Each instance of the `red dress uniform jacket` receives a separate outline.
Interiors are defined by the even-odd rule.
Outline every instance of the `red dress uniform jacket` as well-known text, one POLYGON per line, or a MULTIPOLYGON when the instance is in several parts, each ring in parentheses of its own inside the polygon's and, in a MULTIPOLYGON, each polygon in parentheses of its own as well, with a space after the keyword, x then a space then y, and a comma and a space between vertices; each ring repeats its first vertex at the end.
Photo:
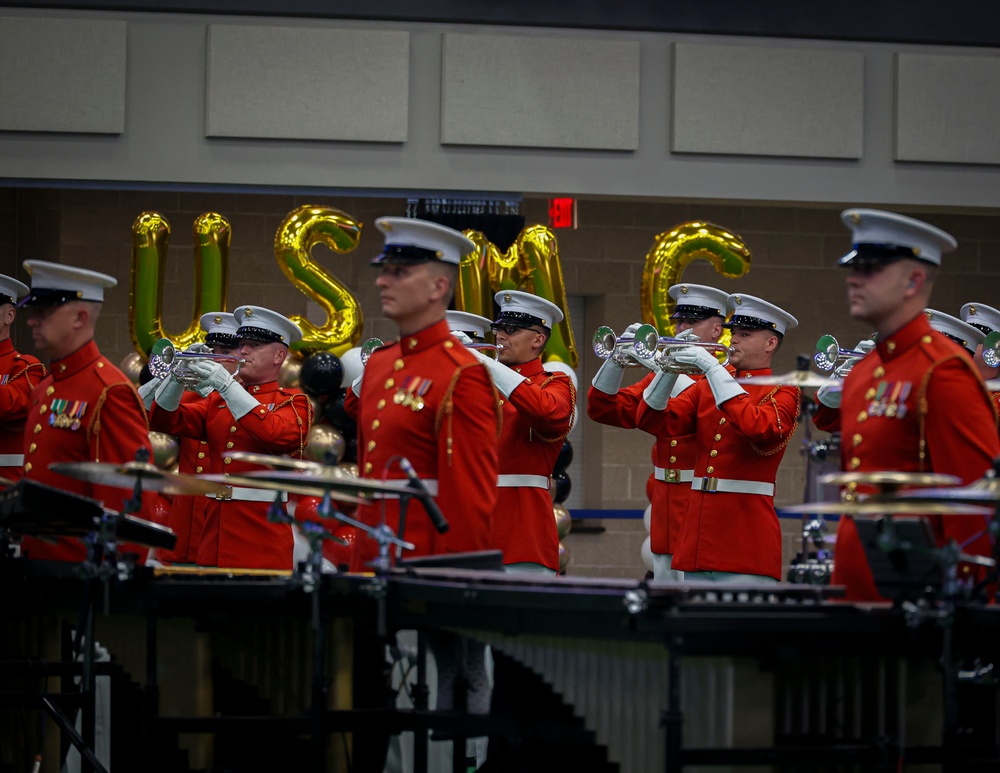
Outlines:
MULTIPOLYGON (((563 373, 546 373, 539 358, 511 369, 528 379, 515 388, 508 399, 501 399, 503 419, 499 450, 499 475, 529 475, 549 478, 573 421, 576 392, 569 377, 563 373)), ((504 552, 504 563, 528 562, 542 564, 556 572, 559 568, 559 541, 551 497, 547 488, 501 485, 498 489, 497 503, 493 520, 493 543, 504 552)))
MULTIPOLYGON (((695 477, 773 484, 787 443, 796 429, 799 410, 799 389, 792 387, 757 387, 744 384, 747 394, 730 399, 718 408, 708 382, 703 380, 668 402, 665 411, 654 411, 643 400, 638 411, 639 426, 648 432, 678 435, 697 434, 697 449, 694 470, 695 477)), ((714 571, 766 575, 781 580, 781 531, 771 494, 692 491, 673 553, 672 568, 681 571, 714 571)), ((729 369, 737 379, 771 374, 769 369, 736 371, 729 369)))
MULTIPOLYGON (((956 344, 933 330, 922 313, 893 335, 877 342, 876 349, 856 364, 844 382, 840 412, 827 408, 817 412, 813 422, 823 431, 842 431, 841 467, 847 471, 871 471, 932 472, 956 475, 966 484, 983 476, 1000 450, 995 411, 969 356, 956 344)), ((847 586, 846 601, 879 600, 878 594, 852 518, 840 518, 831 583, 847 586)), ((972 516, 946 516, 930 519, 939 542, 953 538, 962 543, 983 533, 985 521, 972 516)), ((985 534, 964 547, 966 553, 990 554, 985 534)))
MULTIPOLYGON (((500 425, 500 409, 496 392, 486 368, 452 336, 444 320, 374 352, 366 365, 360 399, 349 388, 344 409, 358 421, 358 464, 361 477, 397 479, 405 477, 395 457, 406 456, 420 477, 437 481, 436 502, 451 528, 444 534, 437 533, 419 500, 411 499, 407 509, 404 537, 417 548, 403 557, 492 549, 493 516, 497 497, 497 454, 500 425)), ((361 571, 378 552, 375 542, 359 534, 351 567, 361 571)), ((383 502, 358 507, 358 518, 371 525, 381 522, 383 502)), ((385 500, 385 521, 398 534, 399 500, 385 500)))
MULTIPOLYGON (((177 534, 177 542, 173 551, 158 551, 157 558, 162 561, 170 563, 195 563, 200 537, 204 527, 205 513, 208 503, 208 498, 203 496, 175 495, 171 504, 167 525, 177 534)), ((207 441, 188 438, 179 438, 178 472, 182 474, 201 474, 207 472, 209 450, 207 441)), ((196 392, 185 392, 181 402, 190 402, 202 399, 196 392)))
POLYGON ((28 415, 32 391, 46 374, 45 368, 37 358, 17 352, 9 338, 0 342, 0 476, 15 481, 22 477, 24 461, 23 453, 24 439, 24 429, 28 415))
MULTIPOLYGON (((133 385, 124 374, 101 354, 93 340, 63 360, 52 362, 50 373, 33 390, 23 441, 25 460, 24 477, 65 491, 100 500, 111 510, 121 511, 132 490, 98 485, 52 472, 47 467, 52 462, 100 462, 118 464, 134 461, 138 449, 142 448, 151 453, 146 414, 143 404, 133 385)), ((73 539, 61 539, 54 545, 25 536, 22 546, 22 554, 32 559, 78 561, 87 557, 83 542, 73 539)), ((152 520, 157 496, 145 493, 140 517, 152 520)))
MULTIPOLYGON (((697 442, 695 434, 676 436, 656 435, 652 455, 653 467, 663 469, 662 480, 655 470, 647 482, 647 495, 651 501, 650 546, 653 553, 661 555, 673 555, 672 545, 676 543, 684 514, 687 509, 691 494, 690 476, 694 468, 697 442)), ((656 374, 650 373, 637 383, 611 395, 592 387, 588 391, 588 416, 599 423, 630 429, 637 427, 637 414, 643 392, 656 374)), ((685 389, 693 385, 695 381, 684 376, 685 389)))
MULTIPOLYGON (((243 387, 262 404, 238 420, 234 419, 224 399, 216 391, 203 399, 182 403, 175 412, 166 411, 154 404, 150 417, 151 426, 156 430, 184 437, 207 440, 203 469, 208 473, 240 475, 250 470, 264 469, 260 466, 234 460, 228 455, 232 450, 273 455, 289 454, 300 458, 313 419, 312 408, 307 396, 298 390, 279 387, 277 381, 243 387)), ((196 558, 198 565, 209 566, 289 570, 293 569, 293 538, 290 524, 268 522, 267 514, 271 501, 219 500, 206 498, 204 530, 201 535, 196 558)))

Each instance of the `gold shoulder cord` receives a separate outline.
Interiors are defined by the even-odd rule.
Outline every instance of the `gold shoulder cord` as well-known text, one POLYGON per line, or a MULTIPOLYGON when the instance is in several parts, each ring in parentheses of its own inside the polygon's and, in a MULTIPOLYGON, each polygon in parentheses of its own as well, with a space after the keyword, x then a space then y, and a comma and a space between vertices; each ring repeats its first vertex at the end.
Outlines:
MULTIPOLYGON (((435 416, 434 431, 436 435, 440 434, 442 420, 446 417, 447 423, 446 437, 448 465, 450 468, 453 454, 453 417, 454 407, 453 394, 459 378, 464 370, 470 367, 485 367, 476 361, 458 366, 453 373, 449 384, 442 398, 435 416)), ((497 438, 499 438, 502 425, 502 410, 495 387, 491 387, 493 394, 494 411, 497 428, 497 438)))
MULTIPOLYGON (((559 435, 550 437, 542 435, 536 431, 532 429, 532 439, 536 438, 544 442, 552 443, 563 442, 571 431, 575 423, 576 407, 576 390, 570 382, 571 403, 570 422, 565 432, 559 435)), ((570 378, 564 374, 555 374, 548 377, 539 387, 543 389, 554 380, 560 378, 570 378)))
MULTIPOLYGON (((923 472, 926 459, 926 418, 929 411, 929 403, 927 397, 927 391, 929 387, 929 382, 934 370, 939 366, 951 360, 956 360, 981 381, 982 379, 974 368, 973 364, 962 355, 957 353, 947 356, 933 363, 923 376, 917 394, 918 420, 919 433, 918 454, 918 471, 923 472)), ((981 391, 987 400, 995 416, 997 411, 984 387, 981 391)))
POLYGON ((292 411, 296 419, 300 437, 298 454, 299 458, 303 458, 304 454, 304 449, 307 442, 308 434, 314 420, 314 415, 312 404, 307 395, 301 392, 292 395, 283 402, 275 406, 275 411, 287 405, 291 405, 292 411), (295 398, 300 396, 304 397, 306 402, 306 420, 305 424, 296 407, 295 398))
MULTIPOLYGON (((798 424, 798 414, 787 436, 773 449, 766 451, 759 448, 755 443, 751 443, 751 447, 758 455, 766 457, 774 455, 786 447, 796 431, 798 424)), ((781 431, 781 425, 780 414, 777 408, 777 403, 774 396, 782 387, 778 386, 762 398, 757 406, 762 406, 768 402, 774 407, 778 424, 779 434, 781 431)), ((800 389, 794 386, 797 401, 800 400, 800 389)))

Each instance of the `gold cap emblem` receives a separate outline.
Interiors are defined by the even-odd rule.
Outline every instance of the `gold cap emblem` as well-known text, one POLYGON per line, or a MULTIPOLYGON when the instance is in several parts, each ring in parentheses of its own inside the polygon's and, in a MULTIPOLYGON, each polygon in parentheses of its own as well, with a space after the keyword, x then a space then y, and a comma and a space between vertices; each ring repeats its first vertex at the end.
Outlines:
POLYGON ((245 317, 249 317, 253 316, 253 309, 248 307, 245 311, 244 315, 245 317))
POLYGON ((682 294, 686 294, 690 292, 688 286, 684 285, 679 289, 682 294))
POLYGON ((850 220, 852 225, 856 226, 860 223, 861 217, 859 213, 853 210, 850 215, 850 220))
POLYGON ((735 295, 733 300, 736 305, 742 305, 742 299, 739 295, 735 295))
POLYGON ((222 318, 220 315, 216 315, 213 319, 214 323, 218 325, 222 323, 222 318))
POLYGON ((510 294, 511 293, 505 293, 503 297, 503 302, 506 303, 510 303, 512 298, 510 294))

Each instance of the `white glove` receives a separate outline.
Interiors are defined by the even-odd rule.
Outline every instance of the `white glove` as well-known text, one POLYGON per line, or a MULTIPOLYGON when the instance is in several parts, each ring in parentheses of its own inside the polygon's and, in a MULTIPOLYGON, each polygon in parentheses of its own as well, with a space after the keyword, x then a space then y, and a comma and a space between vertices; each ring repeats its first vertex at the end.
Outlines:
POLYGON ((154 401, 157 406, 167 411, 174 411, 178 408, 185 386, 174 378, 171 370, 171 375, 160 379, 154 392, 154 401))
POLYGON ((671 355, 671 359, 681 364, 695 366, 704 373, 708 373, 713 367, 720 367, 719 363, 716 357, 710 353, 705 348, 694 346, 687 346, 674 350, 671 355))
POLYGON ((702 347, 691 346, 680 349, 673 353, 672 357, 676 362, 697 367, 704 372, 718 407, 725 402, 747 392, 718 361, 715 356, 702 347))
POLYGON ((839 409, 841 404, 842 392, 842 388, 840 384, 834 383, 825 384, 819 388, 816 394, 816 399, 822 404, 833 409, 839 409))
POLYGON ((683 341, 700 341, 699 336, 694 332, 693 328, 689 328, 675 335, 675 339, 683 341))
POLYGON ((452 330, 451 334, 464 345, 467 346, 470 344, 475 343, 467 334, 461 331, 452 330))
POLYGON ((141 398, 147 411, 150 410, 154 401, 156 392, 161 383, 162 379, 151 379, 151 380, 139 386, 137 391, 141 398))
POLYGON ((496 387, 505 397, 509 398, 511 394, 526 378, 507 366, 476 350, 470 350, 473 355, 485 365, 496 387))
POLYGON ((202 379, 195 387, 200 391, 217 391, 221 392, 233 382, 233 376, 218 362, 206 359, 191 359, 189 369, 202 379))
POLYGON ((624 368, 618 365, 609 358, 603 362, 592 381, 592 386, 596 389, 606 394, 613 395, 619 391, 624 373, 624 368))
POLYGON ((186 353, 209 354, 213 353, 212 348, 204 343, 198 342, 189 346, 185 351, 186 353))
POLYGON ((216 390, 227 404, 234 418, 238 420, 252 411, 260 407, 260 402, 246 391, 220 363, 210 360, 193 360, 190 365, 191 371, 202 377, 202 381, 197 384, 196 388, 201 392, 205 390, 216 390))
POLYGON ((647 386, 643 392, 643 399, 649 407, 655 410, 661 410, 665 409, 672 394, 679 374, 665 371, 660 371, 647 386))
POLYGON ((351 385, 351 389, 357 398, 361 397, 363 378, 363 373, 356 378, 355 378, 351 385))

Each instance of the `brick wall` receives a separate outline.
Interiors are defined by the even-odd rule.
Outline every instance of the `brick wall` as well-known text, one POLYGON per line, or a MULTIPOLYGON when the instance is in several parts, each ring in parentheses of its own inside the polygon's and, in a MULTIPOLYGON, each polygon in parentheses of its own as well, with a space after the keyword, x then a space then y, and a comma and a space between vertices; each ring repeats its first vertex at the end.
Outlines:
MULTIPOLYGON (((310 314, 307 299, 286 280, 273 256, 273 236, 284 217, 299 204, 316 203, 337 207, 365 224, 359 249, 344 256, 318 245, 313 258, 353 290, 366 313, 364 336, 394 337, 393 324, 381 318, 368 260, 382 243, 371 222, 379 215, 405 213, 405 198, 338 198, 193 192, 15 189, 0 189, 0 271, 27 280, 19 261, 32 257, 71 263, 110 273, 119 278, 119 287, 109 293, 98 329, 98 345, 116 363, 132 351, 129 326, 130 227, 141 211, 156 210, 168 218, 172 227, 163 316, 167 331, 182 331, 191 319, 193 251, 190 230, 195 217, 207 210, 223 214, 232 224, 228 307, 249 303, 271 307, 287 314, 310 314)), ((557 232, 567 293, 585 298, 584 340, 576 342, 582 357, 581 416, 586 387, 600 363, 590 350, 589 333, 604 323, 620 331, 639 318, 639 287, 646 255, 658 234, 688 220, 707 220, 740 234, 753 253, 751 271, 739 280, 724 280, 703 260, 689 265, 683 280, 761 296, 795 314, 801 325, 789 333, 773 364, 777 373, 793 369, 797 353, 812 354, 818 336, 830 332, 849 348, 871 331, 847 318, 843 272, 835 262, 849 247, 849 234, 839 221, 840 206, 778 205, 597 200, 579 202, 579 229, 557 232)), ((993 211, 958 212, 908 209, 904 213, 928 220, 958 237, 960 247, 946 261, 932 300, 933 307, 955 315, 962 303, 973 300, 1000 305, 1000 220, 993 211)), ((583 489, 587 508, 644 509, 652 440, 637 432, 584 423, 584 480, 572 482, 583 489)), ((646 533, 640 520, 586 521, 586 527, 567 537, 572 573, 636 578, 644 573, 639 550, 646 533)), ((807 472, 803 456, 804 428, 800 427, 787 450, 779 473, 776 499, 779 505, 802 502, 807 472)), ((547 221, 547 201, 529 198, 522 207, 528 225, 547 221)), ((798 521, 783 518, 786 562, 796 548, 798 521)), ((31 352, 30 338, 20 320, 13 335, 20 348, 31 352)))

